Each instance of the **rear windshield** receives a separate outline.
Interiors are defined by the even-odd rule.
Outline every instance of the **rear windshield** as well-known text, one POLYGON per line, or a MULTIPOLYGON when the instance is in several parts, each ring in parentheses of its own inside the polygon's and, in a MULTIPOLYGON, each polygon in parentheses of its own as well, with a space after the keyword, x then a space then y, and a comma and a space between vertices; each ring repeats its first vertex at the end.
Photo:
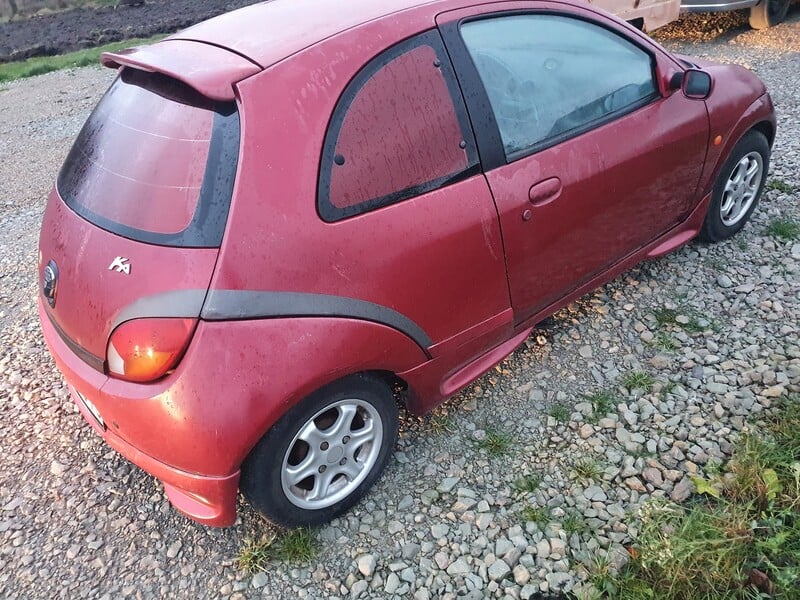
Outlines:
POLYGON ((126 68, 119 76, 88 119, 67 158, 58 179, 58 192, 70 208, 99 227, 134 240, 163 245, 191 247, 219 247, 227 218, 238 159, 239 139, 239 121, 235 103, 216 103, 202 96, 184 84, 166 76, 126 68))

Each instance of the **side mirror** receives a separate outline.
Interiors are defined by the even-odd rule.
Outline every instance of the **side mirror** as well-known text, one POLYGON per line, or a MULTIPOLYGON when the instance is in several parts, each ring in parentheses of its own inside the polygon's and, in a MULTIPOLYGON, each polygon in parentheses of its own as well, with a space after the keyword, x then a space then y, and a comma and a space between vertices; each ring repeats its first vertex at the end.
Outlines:
POLYGON ((710 95, 712 87, 712 80, 710 75, 706 72, 695 69, 688 69, 684 74, 681 84, 681 88, 685 96, 692 99, 705 99, 710 95))

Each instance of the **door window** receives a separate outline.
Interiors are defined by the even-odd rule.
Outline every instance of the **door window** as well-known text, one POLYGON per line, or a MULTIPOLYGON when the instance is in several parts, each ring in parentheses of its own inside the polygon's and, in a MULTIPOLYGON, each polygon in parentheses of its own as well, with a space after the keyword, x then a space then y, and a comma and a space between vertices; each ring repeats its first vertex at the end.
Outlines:
POLYGON ((556 15, 533 14, 492 18, 464 23, 460 29, 463 40, 485 89, 500 134, 507 159, 511 160, 566 139, 642 106, 658 96, 652 56, 628 40, 602 27, 579 19, 556 15))
POLYGON ((324 145, 319 188, 319 213, 327 221, 335 221, 433 190, 468 174, 477 164, 477 156, 458 88, 438 33, 429 32, 392 48, 369 63, 349 84, 335 110, 324 145))

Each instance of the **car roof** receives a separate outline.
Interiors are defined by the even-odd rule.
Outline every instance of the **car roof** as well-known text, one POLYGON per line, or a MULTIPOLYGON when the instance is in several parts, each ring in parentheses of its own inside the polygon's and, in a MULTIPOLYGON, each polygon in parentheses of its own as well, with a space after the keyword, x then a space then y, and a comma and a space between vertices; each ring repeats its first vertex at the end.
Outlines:
POLYGON ((403 10, 428 4, 442 4, 442 0, 271 0, 230 12, 191 27, 168 38, 202 42, 231 50, 264 68, 336 34, 364 23, 387 16, 403 10))

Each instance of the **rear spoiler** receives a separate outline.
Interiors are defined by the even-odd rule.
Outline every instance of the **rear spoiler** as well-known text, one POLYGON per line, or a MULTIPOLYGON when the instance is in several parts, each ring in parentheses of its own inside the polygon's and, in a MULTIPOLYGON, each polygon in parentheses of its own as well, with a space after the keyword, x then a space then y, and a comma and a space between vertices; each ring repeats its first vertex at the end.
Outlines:
POLYGON ((160 73, 181 81, 210 99, 220 101, 231 101, 235 100, 234 84, 261 71, 261 67, 238 54, 217 46, 193 41, 167 39, 152 45, 128 49, 117 52, 106 52, 101 55, 101 63, 107 67, 114 68, 129 67, 149 72, 160 73))

